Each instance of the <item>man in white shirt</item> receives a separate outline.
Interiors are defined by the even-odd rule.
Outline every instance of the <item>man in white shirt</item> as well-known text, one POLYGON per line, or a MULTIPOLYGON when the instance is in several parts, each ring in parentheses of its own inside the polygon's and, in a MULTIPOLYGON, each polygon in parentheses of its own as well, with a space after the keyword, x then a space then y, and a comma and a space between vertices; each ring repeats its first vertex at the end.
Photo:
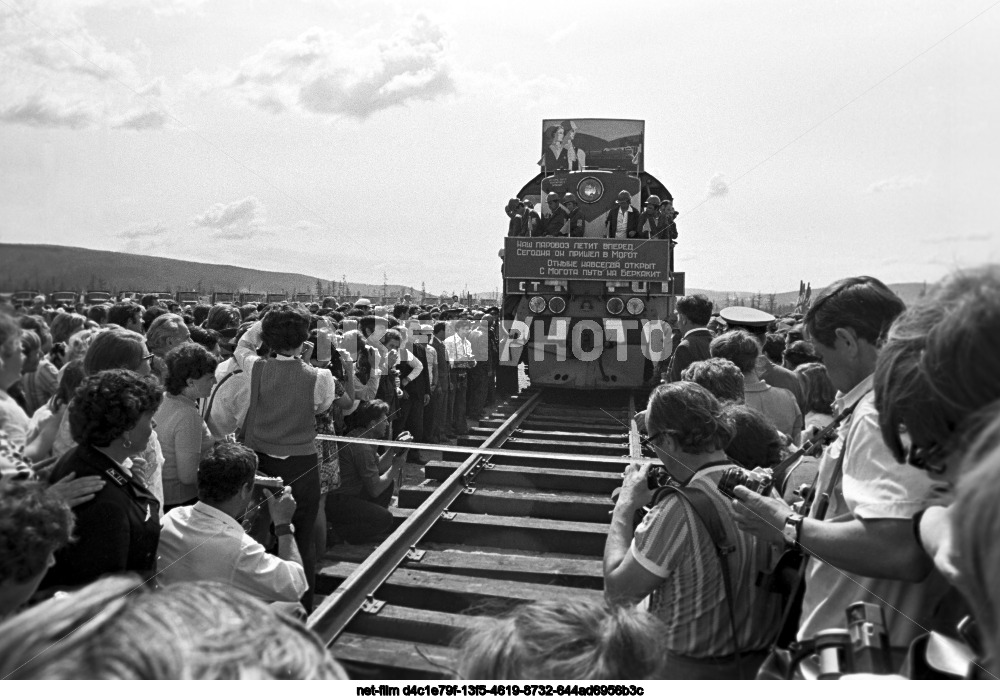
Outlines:
POLYGON ((267 504, 278 540, 278 556, 267 554, 262 545, 245 532, 239 521, 245 516, 251 503, 258 459, 250 448, 232 443, 218 443, 198 467, 198 501, 195 505, 175 508, 163 517, 157 560, 158 582, 165 585, 182 581, 219 581, 269 602, 297 602, 309 587, 291 522, 296 505, 288 487, 276 498, 268 499, 267 504))
POLYGON ((811 555, 806 574, 798 639, 813 639, 820 631, 842 625, 846 607, 860 600, 882 606, 896 662, 900 661, 910 643, 926 629, 947 586, 913 534, 913 517, 930 506, 950 503, 952 496, 946 484, 934 480, 925 472, 899 464, 883 442, 873 395, 873 374, 884 333, 904 308, 903 302, 878 279, 857 276, 834 283, 815 299, 805 317, 804 326, 837 391, 836 412, 853 407, 853 412, 839 427, 836 440, 822 453, 816 491, 831 496, 825 514, 817 498, 806 518, 793 512, 782 500, 767 498, 737 486, 736 521, 740 528, 762 538, 791 545, 811 555))
POLYGON ((635 238, 638 226, 639 211, 631 205, 631 196, 627 190, 622 190, 617 197, 617 206, 609 211, 606 219, 607 237, 616 239, 635 238))
POLYGON ((449 405, 449 423, 446 427, 450 437, 469 434, 469 430, 466 418, 466 408, 468 383, 467 378, 468 370, 476 365, 472 346, 468 338, 472 326, 468 319, 460 319, 454 322, 454 332, 444 342, 451 370, 450 374, 449 405))

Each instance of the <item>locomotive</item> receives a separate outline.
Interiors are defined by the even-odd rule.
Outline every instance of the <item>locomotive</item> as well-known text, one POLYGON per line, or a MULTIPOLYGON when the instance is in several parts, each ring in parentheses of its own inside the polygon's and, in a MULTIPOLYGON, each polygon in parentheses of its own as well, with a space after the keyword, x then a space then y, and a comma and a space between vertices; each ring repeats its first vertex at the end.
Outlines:
POLYGON ((583 217, 582 235, 507 237, 503 251, 503 310, 501 322, 500 364, 509 370, 524 362, 532 385, 582 389, 636 389, 656 382, 656 363, 669 357, 671 346, 670 318, 676 296, 684 294, 684 273, 674 271, 672 241, 646 238, 608 238, 606 222, 620 192, 627 191, 636 210, 653 194, 664 200, 673 199, 666 187, 643 167, 643 121, 633 120, 582 119, 544 122, 542 171, 520 189, 518 199, 528 199, 538 214, 546 213, 548 195, 574 194, 583 217))

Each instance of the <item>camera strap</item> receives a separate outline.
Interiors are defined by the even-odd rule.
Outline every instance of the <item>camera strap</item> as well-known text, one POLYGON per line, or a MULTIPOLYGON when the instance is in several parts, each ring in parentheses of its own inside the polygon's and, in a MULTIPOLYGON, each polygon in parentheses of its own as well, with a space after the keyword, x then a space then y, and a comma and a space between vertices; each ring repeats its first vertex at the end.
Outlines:
MULTIPOLYGON (((742 661, 734 605, 734 595, 729 562, 729 556, 736 548, 727 535, 721 516, 708 495, 696 488, 672 484, 668 484, 658 489, 654 496, 652 503, 657 503, 672 492, 688 503, 700 521, 712 540, 720 567, 728 611, 736 662, 739 675, 744 678, 742 661)), ((726 461, 712 464, 730 464, 726 461)))

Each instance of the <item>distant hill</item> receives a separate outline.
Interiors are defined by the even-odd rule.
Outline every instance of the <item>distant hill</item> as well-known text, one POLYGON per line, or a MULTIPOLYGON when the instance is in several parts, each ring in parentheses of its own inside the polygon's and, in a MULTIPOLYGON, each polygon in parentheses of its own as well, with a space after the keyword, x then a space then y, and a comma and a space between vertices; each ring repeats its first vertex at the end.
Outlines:
MULTIPOLYGON (((316 278, 294 273, 256 270, 228 265, 198 263, 167 258, 53 245, 19 244, 0 243, 0 292, 36 289, 44 292, 89 290, 132 291, 198 291, 202 293, 240 291, 293 294, 299 292, 316 293, 316 278)), ((347 282, 345 287, 337 280, 321 279, 324 293, 339 297, 366 296, 381 297, 383 284, 347 282)), ((740 291, 719 291, 688 288, 687 294, 703 293, 720 308, 738 301, 751 306, 758 292, 740 291)), ((922 282, 888 285, 908 304, 918 298, 925 286, 922 282)), ((775 293, 774 306, 779 313, 790 310, 797 301, 798 291, 775 293)), ((411 287, 389 284, 388 290, 390 297, 409 293, 418 300, 421 292, 411 287)), ((768 308, 769 292, 762 290, 762 308, 768 308)), ((483 292, 473 296, 491 297, 492 293, 483 292)), ((814 297, 822 288, 814 288, 814 297)))
MULTIPOLYGON (((687 288, 686 294, 702 294, 706 296, 720 309, 728 305, 738 305, 753 306, 758 293, 762 296, 759 308, 768 309, 770 293, 762 290, 758 292, 740 291, 721 291, 687 288)), ((887 285, 908 305, 920 297, 926 287, 925 283, 899 283, 887 285)), ((788 312, 794 307, 798 299, 798 291, 774 293, 774 301, 775 309, 780 313, 788 312)), ((813 300, 822 290, 823 286, 812 288, 812 296, 813 300)))
MULTIPOLYGON (((131 291, 199 291, 205 294, 213 292, 247 291, 265 293, 316 293, 317 278, 300 274, 257 270, 227 265, 198 263, 167 258, 53 245, 17 244, 0 243, 0 291, 8 292, 35 289, 46 292, 90 290, 131 291)), ((346 287, 338 280, 321 279, 324 294, 336 296, 382 296, 383 284, 347 282, 346 287)), ((399 285, 388 285, 389 295, 409 293, 419 297, 419 290, 399 285)))

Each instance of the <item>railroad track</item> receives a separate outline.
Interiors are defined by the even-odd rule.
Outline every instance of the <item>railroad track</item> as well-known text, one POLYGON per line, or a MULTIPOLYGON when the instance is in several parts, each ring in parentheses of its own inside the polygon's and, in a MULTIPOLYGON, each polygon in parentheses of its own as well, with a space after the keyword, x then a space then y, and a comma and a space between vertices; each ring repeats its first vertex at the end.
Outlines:
POLYGON ((597 404, 595 396, 549 392, 526 392, 503 403, 457 445, 495 451, 472 456, 445 452, 443 460, 426 464, 424 482, 402 488, 394 512, 397 526, 392 536, 379 547, 342 545, 331 547, 317 574, 317 593, 325 597, 307 622, 355 679, 446 679, 456 665, 450 641, 479 615, 495 615, 517 604, 538 600, 577 598, 600 600, 603 596, 602 554, 610 517, 612 489, 620 485, 624 463, 641 455, 637 435, 630 429, 636 398, 621 391, 597 404))

